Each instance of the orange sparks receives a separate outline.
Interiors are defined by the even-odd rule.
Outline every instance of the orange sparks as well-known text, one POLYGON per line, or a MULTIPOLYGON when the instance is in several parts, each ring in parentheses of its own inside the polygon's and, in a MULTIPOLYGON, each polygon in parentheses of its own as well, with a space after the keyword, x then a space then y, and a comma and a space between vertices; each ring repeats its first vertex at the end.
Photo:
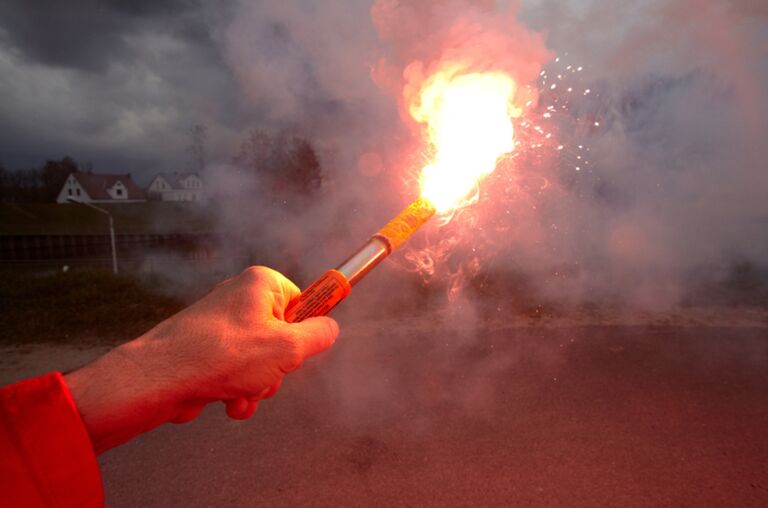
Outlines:
POLYGON ((493 171, 500 157, 512 151, 515 145, 512 119, 521 115, 521 111, 513 106, 513 100, 518 87, 512 77, 502 72, 461 73, 461 69, 457 66, 434 73, 424 84, 408 111, 417 122, 425 124, 428 141, 431 146, 432 162, 423 168, 420 179, 422 197, 433 203, 439 212, 443 212, 461 206, 467 202, 481 179, 493 171))

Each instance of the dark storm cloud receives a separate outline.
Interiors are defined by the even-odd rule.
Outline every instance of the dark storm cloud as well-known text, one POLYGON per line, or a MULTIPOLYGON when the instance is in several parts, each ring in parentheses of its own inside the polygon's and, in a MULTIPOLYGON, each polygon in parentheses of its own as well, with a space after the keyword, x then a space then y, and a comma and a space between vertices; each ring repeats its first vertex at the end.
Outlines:
POLYGON ((211 34, 225 9, 189 0, 143 1, 111 0, 39 1, 17 2, 2 0, 0 5, 0 162, 11 167, 34 165, 47 158, 55 158, 69 154, 80 160, 93 161, 98 171, 134 171, 147 175, 154 171, 179 169, 184 163, 184 151, 189 125, 201 123, 209 127, 209 153, 219 156, 229 151, 243 121, 237 93, 211 34))
MULTIPOLYGON (((176 26, 179 20, 185 21, 185 14, 195 7, 193 2, 183 0, 147 1, 119 1, 79 0, 62 2, 58 1, 34 1, 8 1, 0 2, 0 20, 5 42, 29 59, 47 65, 66 67, 92 71, 104 71, 109 64, 117 60, 135 59, 140 55, 130 43, 130 36, 157 29, 168 28, 174 31, 185 28, 176 26)), ((185 29, 184 33, 196 33, 185 29)), ((205 34, 197 32, 198 37, 205 34)))

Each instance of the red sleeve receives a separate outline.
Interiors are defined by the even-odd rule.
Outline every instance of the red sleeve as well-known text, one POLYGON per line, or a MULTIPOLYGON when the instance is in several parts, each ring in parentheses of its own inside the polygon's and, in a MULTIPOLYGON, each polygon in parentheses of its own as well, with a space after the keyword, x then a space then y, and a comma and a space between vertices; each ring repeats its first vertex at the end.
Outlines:
POLYGON ((26 507, 49 506, 104 506, 101 477, 92 444, 69 391, 60 372, 47 375, 14 384, 0 389, 0 504, 4 506, 22 506, 26 507))

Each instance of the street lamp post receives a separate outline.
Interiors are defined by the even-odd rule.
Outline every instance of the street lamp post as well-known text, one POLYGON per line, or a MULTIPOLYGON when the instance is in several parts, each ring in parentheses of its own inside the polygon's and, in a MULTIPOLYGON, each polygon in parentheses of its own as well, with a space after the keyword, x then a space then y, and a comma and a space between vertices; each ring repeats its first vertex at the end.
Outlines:
POLYGON ((68 198, 67 201, 77 204, 80 204, 96 210, 103 214, 107 215, 109 222, 110 238, 112 262, 113 273, 118 275, 118 270, 116 248, 115 234, 113 216, 107 210, 89 203, 76 200, 72 198, 68 198))

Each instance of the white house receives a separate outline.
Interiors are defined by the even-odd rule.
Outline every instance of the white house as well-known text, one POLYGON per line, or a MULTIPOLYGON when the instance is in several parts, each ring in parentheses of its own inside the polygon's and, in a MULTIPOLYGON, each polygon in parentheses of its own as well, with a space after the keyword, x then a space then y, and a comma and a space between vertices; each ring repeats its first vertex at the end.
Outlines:
POLYGON ((56 203, 65 203, 71 200, 93 203, 133 203, 146 201, 146 195, 139 186, 134 183, 129 173, 125 175, 101 174, 77 171, 69 174, 56 199, 56 203))
POLYGON ((203 181, 196 173, 159 173, 152 181, 147 190, 149 199, 155 199, 165 201, 204 201, 206 196, 203 181))

